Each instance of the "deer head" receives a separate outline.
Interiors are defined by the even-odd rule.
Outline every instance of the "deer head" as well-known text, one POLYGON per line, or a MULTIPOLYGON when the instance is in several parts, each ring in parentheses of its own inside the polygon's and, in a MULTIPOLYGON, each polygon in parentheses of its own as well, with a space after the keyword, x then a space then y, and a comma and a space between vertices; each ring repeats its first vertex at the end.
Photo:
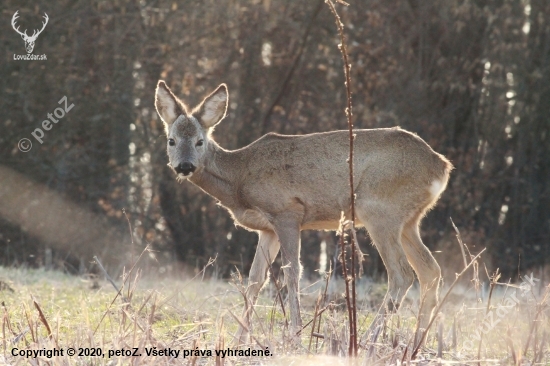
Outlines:
POLYGON ((35 45, 35 42, 39 34, 43 31, 47 24, 49 19, 46 12, 44 16, 45 21, 43 24, 42 29, 38 30, 34 30, 33 34, 30 36, 27 35, 26 30, 23 32, 19 31, 19 26, 16 27, 16 20, 19 16, 18 15, 18 10, 13 16, 11 24, 15 31, 20 34, 25 43, 25 47, 28 54, 32 53, 35 45))
POLYGON ((163 81, 159 81, 156 92, 155 105, 158 113, 163 120, 168 140, 168 154, 171 168, 183 179, 190 178, 196 170, 201 171, 207 162, 209 156, 208 147, 210 140, 210 135, 215 125, 219 123, 226 115, 228 100, 228 92, 225 84, 221 84, 217 89, 204 99, 202 103, 190 113, 184 103, 177 98, 163 81))

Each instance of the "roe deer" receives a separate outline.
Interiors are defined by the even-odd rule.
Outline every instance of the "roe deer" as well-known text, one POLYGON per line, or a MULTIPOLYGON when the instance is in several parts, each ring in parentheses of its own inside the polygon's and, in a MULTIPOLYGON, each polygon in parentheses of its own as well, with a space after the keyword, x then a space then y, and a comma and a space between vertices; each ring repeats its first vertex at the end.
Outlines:
MULTIPOLYGON (((300 265, 300 231, 309 229, 322 230, 337 230, 342 211, 346 218, 350 217, 349 175, 347 161, 349 149, 348 131, 340 131, 288 136, 269 133, 247 146, 233 151, 224 150, 212 138, 211 134, 215 126, 225 117, 228 103, 227 85, 222 84, 191 111, 175 96, 163 81, 159 81, 156 91, 155 107, 164 123, 168 144, 169 165, 180 178, 187 179, 213 197, 230 212, 236 224, 259 234, 259 241, 249 275, 247 294, 253 306, 260 290, 266 282, 269 267, 281 248, 290 309, 291 328, 294 333, 301 330, 299 293, 300 265)), ((365 130, 356 130, 354 167, 356 226, 365 226, 385 265, 388 275, 388 289, 383 305, 398 307, 414 280, 415 271, 421 284, 422 312, 419 316, 420 327, 425 327, 438 300, 439 281, 441 273, 439 266, 419 235, 419 223, 428 210, 433 207, 447 184, 452 165, 446 158, 432 150, 429 145, 416 135, 396 127, 365 130)), ((241 326, 238 335, 239 342, 246 339, 248 330, 241 326)), ((249 314, 247 303, 243 315, 249 314)), ((245 324, 248 328, 248 316, 244 316, 245 324)))

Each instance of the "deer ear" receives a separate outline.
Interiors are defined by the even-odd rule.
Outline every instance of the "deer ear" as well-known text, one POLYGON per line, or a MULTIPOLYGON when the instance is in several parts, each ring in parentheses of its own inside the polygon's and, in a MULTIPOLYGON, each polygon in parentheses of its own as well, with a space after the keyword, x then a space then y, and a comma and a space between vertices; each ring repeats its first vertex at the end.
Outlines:
POLYGON ((167 134, 169 128, 179 115, 183 114, 185 107, 181 101, 176 97, 168 87, 164 81, 160 80, 157 86, 155 98, 155 105, 157 112, 163 121, 165 125, 165 129, 167 134))
POLYGON ((217 89, 204 99, 202 103, 195 109, 194 113, 203 127, 206 128, 211 128, 221 121, 226 115, 228 100, 228 92, 226 84, 221 84, 217 89))

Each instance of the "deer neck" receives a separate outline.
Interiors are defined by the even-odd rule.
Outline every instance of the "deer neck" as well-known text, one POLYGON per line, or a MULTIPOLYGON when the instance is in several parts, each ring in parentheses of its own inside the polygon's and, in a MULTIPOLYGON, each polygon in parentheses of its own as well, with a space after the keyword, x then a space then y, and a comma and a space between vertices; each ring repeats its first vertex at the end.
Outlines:
POLYGON ((223 206, 231 208, 236 206, 235 189, 236 183, 235 174, 234 153, 223 149, 211 139, 208 144, 208 150, 204 168, 199 171, 195 172, 189 180, 204 191, 218 200, 223 206))

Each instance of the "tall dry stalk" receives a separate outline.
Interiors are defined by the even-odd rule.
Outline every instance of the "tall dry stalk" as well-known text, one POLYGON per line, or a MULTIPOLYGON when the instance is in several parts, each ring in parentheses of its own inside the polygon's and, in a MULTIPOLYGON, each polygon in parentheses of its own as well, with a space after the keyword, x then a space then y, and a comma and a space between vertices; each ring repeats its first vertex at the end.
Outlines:
MULTIPOLYGON (((351 248, 351 276, 348 277, 346 262, 344 234, 344 227, 342 227, 341 238, 343 273, 346 285, 346 298, 349 316, 350 335, 349 342, 349 356, 357 357, 357 319, 356 296, 356 266, 357 246, 354 241, 356 236, 353 233, 355 221, 355 195, 354 190, 353 167, 354 136, 353 132, 352 111, 350 65, 347 52, 347 47, 344 34, 344 26, 334 6, 332 0, 325 0, 334 16, 340 39, 339 49, 342 55, 344 66, 347 106, 345 110, 349 133, 349 155, 348 159, 349 171, 350 195, 350 203, 351 219, 348 227, 350 231, 349 240, 351 248)), ((347 6, 350 5, 341 0, 336 1, 347 6)))

